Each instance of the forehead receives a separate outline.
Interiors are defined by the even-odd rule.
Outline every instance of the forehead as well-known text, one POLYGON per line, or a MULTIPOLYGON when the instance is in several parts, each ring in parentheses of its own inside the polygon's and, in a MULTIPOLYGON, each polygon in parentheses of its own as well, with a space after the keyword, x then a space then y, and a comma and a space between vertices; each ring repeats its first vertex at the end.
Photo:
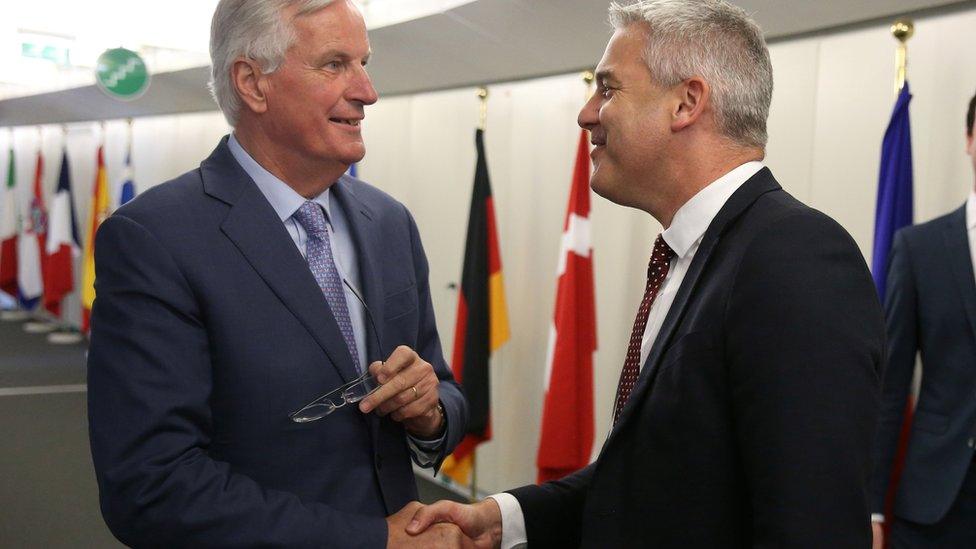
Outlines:
POLYGON ((597 67, 596 74, 598 78, 611 79, 618 79, 624 76, 633 76, 636 71, 647 70, 643 57, 646 40, 645 29, 640 25, 635 23, 615 30, 597 67))
POLYGON ((289 19, 296 34, 295 46, 301 48, 341 47, 358 49, 363 48, 368 50, 369 44, 364 19, 358 10, 347 0, 338 0, 323 8, 309 14, 297 15, 297 8, 291 8, 283 15, 289 19))

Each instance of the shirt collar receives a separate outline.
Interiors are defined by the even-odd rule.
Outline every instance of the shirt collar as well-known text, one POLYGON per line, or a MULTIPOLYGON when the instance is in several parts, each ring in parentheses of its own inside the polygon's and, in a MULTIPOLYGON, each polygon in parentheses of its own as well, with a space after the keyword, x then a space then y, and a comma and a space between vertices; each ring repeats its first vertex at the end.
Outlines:
MULTIPOLYGON (((291 217, 307 200, 288 185, 260 165, 241 145, 232 132, 229 138, 228 145, 231 153, 244 170, 252 179, 278 215, 280 220, 284 221, 291 217)), ((328 220, 331 220, 330 201, 331 187, 312 200, 320 205, 324 210, 328 220)))
POLYGON ((679 258, 683 258, 703 235, 714 218, 734 192, 749 179, 765 166, 761 161, 750 161, 735 168, 705 187, 683 205, 675 214, 671 224, 662 234, 663 238, 679 258))
POLYGON ((976 225, 976 191, 971 192, 967 201, 966 210, 966 221, 968 229, 973 229, 976 225))

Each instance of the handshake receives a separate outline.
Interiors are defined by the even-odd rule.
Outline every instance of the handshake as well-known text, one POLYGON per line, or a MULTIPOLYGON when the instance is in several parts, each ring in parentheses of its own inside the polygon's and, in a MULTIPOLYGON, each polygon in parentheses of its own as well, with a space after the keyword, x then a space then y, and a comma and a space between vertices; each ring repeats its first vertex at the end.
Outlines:
POLYGON ((388 548, 493 548, 500 548, 502 532, 502 519, 499 507, 494 499, 488 498, 480 502, 468 505, 445 500, 426 506, 418 502, 411 502, 393 515, 387 517, 388 531, 388 548))

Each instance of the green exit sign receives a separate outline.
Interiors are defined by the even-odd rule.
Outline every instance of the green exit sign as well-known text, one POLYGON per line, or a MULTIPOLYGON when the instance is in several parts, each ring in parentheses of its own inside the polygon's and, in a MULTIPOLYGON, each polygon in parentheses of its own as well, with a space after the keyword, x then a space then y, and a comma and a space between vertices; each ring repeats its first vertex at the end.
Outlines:
POLYGON ((48 60, 60 65, 68 65, 70 61, 69 49, 65 47, 33 42, 23 42, 21 50, 23 57, 48 60))

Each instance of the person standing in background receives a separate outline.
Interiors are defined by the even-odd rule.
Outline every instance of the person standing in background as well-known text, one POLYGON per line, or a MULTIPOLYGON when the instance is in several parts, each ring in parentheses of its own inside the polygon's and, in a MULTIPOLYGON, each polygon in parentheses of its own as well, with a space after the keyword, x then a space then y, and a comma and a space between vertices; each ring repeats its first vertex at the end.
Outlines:
MULTIPOLYGON (((917 357, 921 356, 922 367, 921 386, 912 421, 905 462, 895 494, 889 546, 895 549, 976 547, 976 465, 973 458, 976 445, 976 255, 976 185, 965 203, 953 212, 923 224, 904 228, 895 235, 888 269, 885 308, 889 351, 884 381, 880 424, 874 454, 873 503, 874 548, 879 549, 884 545, 882 526, 885 500, 917 357)), ((976 136, 974 130, 975 95, 970 99, 966 116, 966 152, 970 157, 976 175, 976 136)))

